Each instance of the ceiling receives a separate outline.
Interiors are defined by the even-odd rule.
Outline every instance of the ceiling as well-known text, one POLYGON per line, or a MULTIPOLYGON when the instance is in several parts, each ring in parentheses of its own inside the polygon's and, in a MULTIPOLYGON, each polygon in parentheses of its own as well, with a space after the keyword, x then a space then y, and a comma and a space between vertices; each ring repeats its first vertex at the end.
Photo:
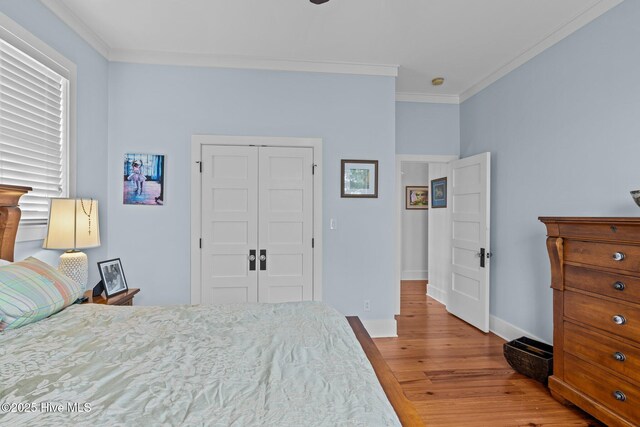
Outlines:
POLYGON ((315 5, 304 0, 41 0, 110 60, 143 62, 368 74, 397 75, 398 99, 434 102, 458 102, 467 98, 616 5, 623 0, 333 0, 322 5, 315 5), (433 87, 430 80, 438 76, 446 77, 445 85, 433 87))

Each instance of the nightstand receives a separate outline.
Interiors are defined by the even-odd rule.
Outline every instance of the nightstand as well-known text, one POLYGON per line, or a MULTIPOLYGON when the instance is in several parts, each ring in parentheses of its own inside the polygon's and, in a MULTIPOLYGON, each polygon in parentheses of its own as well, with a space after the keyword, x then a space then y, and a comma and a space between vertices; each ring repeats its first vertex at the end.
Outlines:
POLYGON ((107 299, 104 296, 92 297, 92 290, 87 290, 83 295, 89 299, 83 304, 90 304, 88 303, 109 305, 128 306, 132 306, 134 296, 141 290, 137 288, 129 288, 128 290, 119 294, 113 296, 107 299))

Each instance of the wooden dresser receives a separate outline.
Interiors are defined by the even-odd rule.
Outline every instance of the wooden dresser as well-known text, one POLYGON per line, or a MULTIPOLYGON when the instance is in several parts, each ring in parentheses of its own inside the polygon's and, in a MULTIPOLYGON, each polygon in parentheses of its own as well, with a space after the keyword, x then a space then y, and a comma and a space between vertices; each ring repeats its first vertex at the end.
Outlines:
POLYGON ((547 247, 551 263, 554 312, 554 374, 549 380, 549 386, 554 397, 562 402, 574 404, 610 426, 640 426, 640 218, 602 218, 540 217, 547 228, 547 247))

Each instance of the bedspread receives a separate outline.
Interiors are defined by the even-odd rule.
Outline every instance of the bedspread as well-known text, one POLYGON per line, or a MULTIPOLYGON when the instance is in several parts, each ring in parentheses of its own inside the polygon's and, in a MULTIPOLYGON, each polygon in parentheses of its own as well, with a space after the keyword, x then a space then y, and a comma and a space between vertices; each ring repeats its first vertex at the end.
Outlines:
POLYGON ((399 422, 354 334, 343 316, 322 303, 298 303, 206 306, 124 307, 88 304, 72 306, 43 321, 0 334, 0 403, 5 411, 0 411, 0 426, 36 425, 104 425, 153 426, 157 425, 262 426, 400 426, 399 422), (12 412, 6 412, 7 404, 13 405, 12 412))

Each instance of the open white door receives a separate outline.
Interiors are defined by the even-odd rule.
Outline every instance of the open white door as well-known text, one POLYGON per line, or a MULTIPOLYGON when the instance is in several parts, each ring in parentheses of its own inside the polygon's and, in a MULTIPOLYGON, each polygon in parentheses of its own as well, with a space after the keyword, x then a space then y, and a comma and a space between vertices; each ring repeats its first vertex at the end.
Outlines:
POLYGON ((490 254, 490 152, 481 154, 451 162, 451 178, 450 182, 452 225, 452 268, 451 287, 448 298, 447 311, 485 332, 489 332, 490 274, 489 258, 490 254))

